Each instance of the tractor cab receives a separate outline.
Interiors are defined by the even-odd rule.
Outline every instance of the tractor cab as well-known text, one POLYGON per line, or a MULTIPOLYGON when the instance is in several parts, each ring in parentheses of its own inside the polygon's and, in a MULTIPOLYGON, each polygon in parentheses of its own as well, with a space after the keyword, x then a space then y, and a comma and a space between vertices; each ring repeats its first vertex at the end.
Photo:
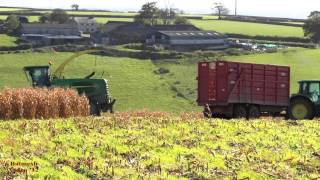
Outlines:
POLYGON ((27 66, 23 68, 24 71, 29 82, 31 79, 32 83, 32 86, 35 87, 49 87, 50 85, 50 67, 48 66, 27 66))
POLYGON ((320 104, 320 81, 312 80, 308 81, 299 81, 299 94, 309 98, 314 104, 320 104))
POLYGON ((290 99, 290 103, 288 111, 289 113, 289 118, 292 119, 297 120, 308 119, 312 119, 315 117, 319 117, 320 115, 320 81, 318 80, 305 80, 299 82, 299 91, 297 94, 293 94, 290 99))

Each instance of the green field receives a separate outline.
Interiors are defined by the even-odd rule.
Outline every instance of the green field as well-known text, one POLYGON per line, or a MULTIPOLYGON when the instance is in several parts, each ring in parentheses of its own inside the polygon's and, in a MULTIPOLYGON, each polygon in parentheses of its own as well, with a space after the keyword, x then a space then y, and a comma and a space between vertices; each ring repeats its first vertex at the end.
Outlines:
MULTIPOLYGON (((247 62, 265 64, 286 65, 291 67, 291 93, 297 92, 298 88, 298 81, 306 79, 320 79, 319 75, 318 75, 320 63, 319 59, 320 55, 320 50, 300 49, 296 49, 295 48, 281 51, 277 53, 258 54, 250 55, 238 56, 224 57, 223 59, 242 62, 247 62)), ((171 61, 156 63, 157 67, 162 67, 168 69, 171 73, 166 74, 162 75, 164 79, 168 81, 169 84, 174 84, 177 89, 181 93, 189 99, 195 99, 196 97, 195 90, 196 92, 196 81, 195 79, 197 71, 195 62, 197 61, 184 60, 182 61, 171 61)))
MULTIPOLYGON (((84 77, 93 71, 97 72, 96 78, 100 78, 104 70, 104 78, 108 79, 110 84, 110 90, 113 97, 117 99, 117 102, 115 107, 116 111, 123 111, 135 109, 144 109, 168 111, 172 112, 189 111, 198 111, 195 101, 190 99, 187 100, 177 96, 177 92, 173 91, 171 85, 154 72, 158 68, 149 60, 142 60, 126 58, 102 57, 96 57, 92 55, 86 55, 81 57, 71 64, 66 69, 66 77, 84 77)), ((38 65, 46 65, 51 59, 54 63, 54 69, 64 60, 72 54, 70 53, 27 53, 25 54, 20 54, 0 55, 0 87, 8 86, 11 87, 20 87, 29 86, 22 70, 23 66, 38 65)))
POLYGON ((118 16, 133 16, 137 15, 137 13, 133 13, 121 12, 107 12, 91 11, 69 11, 66 13, 71 14, 86 15, 103 15, 118 16))
MULTIPOLYGON (((27 17, 29 21, 30 22, 38 22, 39 20, 39 16, 29 16, 27 17)), ((7 18, 8 17, 3 15, 1 16, 0 17, 1 20, 6 20, 7 18)))
POLYGON ((5 121, 0 123, 0 173, 1 177, 14 172, 22 178, 27 177, 23 174, 28 172, 28 179, 99 179, 103 178, 112 179, 317 179, 320 175, 320 145, 318 141, 320 133, 319 120, 310 121, 288 122, 290 121, 264 119, 251 121, 240 120, 224 121, 215 119, 211 120, 201 119, 194 115, 171 116, 161 113, 135 112, 137 113, 121 113, 111 117, 91 118, 77 118, 62 120, 35 120, 5 121))
POLYGON ((9 36, 5 34, 0 34, 0 47, 12 47, 18 45, 14 42, 17 40, 16 37, 9 36))
POLYGON ((204 30, 212 30, 224 33, 231 33, 249 35, 261 35, 268 36, 295 37, 304 37, 303 29, 299 27, 294 27, 277 25, 263 24, 256 23, 240 22, 233 21, 213 20, 190 20, 191 23, 200 28, 204 30))
POLYGON ((1 11, 15 11, 22 10, 24 9, 18 8, 5 8, 1 7, 0 10, 1 11))
MULTIPOLYGON (((303 29, 299 27, 295 27, 276 25, 265 24, 242 22, 217 20, 217 16, 209 15, 199 15, 183 14, 182 16, 188 17, 189 16, 202 16, 204 20, 189 20, 192 24, 204 30, 212 30, 224 33, 231 33, 249 35, 259 35, 269 36, 292 37, 304 37, 303 29)), ((90 15, 99 15, 122 16, 133 16, 137 13, 113 12, 109 12, 87 11, 68 11, 69 14, 90 15)), ((96 22, 104 24, 110 21, 121 21, 132 22, 134 18, 102 18, 98 17, 96 22)), ((39 18, 38 16, 29 16, 29 22, 37 22, 39 18)), ((47 13, 51 11, 33 11, 36 12, 47 13)), ((0 16, 0 19, 6 19, 7 16, 0 16)), ((295 21, 291 23, 296 23, 295 21)))
POLYGON ((102 18, 98 17, 100 18, 95 18, 98 23, 104 24, 108 22, 109 21, 118 21, 129 22, 133 22, 133 18, 102 18))
POLYGON ((0 18, 0 20, 6 20, 7 18, 7 16, 5 16, 1 15, 0 18))
MULTIPOLYGON (((124 58, 106 57, 87 55, 78 59, 66 69, 66 77, 84 77, 92 71, 97 71, 96 78, 105 70, 104 78, 110 79, 111 94, 118 100, 115 110, 122 111, 137 109, 148 108, 151 110, 160 110, 173 112, 190 111, 200 111, 195 102, 197 92, 195 79, 197 75, 196 66, 196 62, 203 59, 196 59, 192 60, 188 59, 163 61, 155 61, 124 58), (160 74, 154 73, 160 68, 168 69, 168 73, 160 74), (95 67, 95 58, 98 64, 95 67)), ((300 49, 288 49, 276 53, 258 54, 252 55, 224 57, 228 60, 267 64, 287 65, 291 67, 291 94, 298 90, 297 81, 305 79, 319 79, 318 74, 320 63, 318 59, 320 55, 320 50, 300 49)), ((54 69, 72 53, 26 53, 24 54, 14 54, 0 55, 0 87, 8 86, 11 87, 23 87, 29 85, 26 80, 24 75, 21 70, 23 66, 32 65, 45 65, 50 59, 55 61, 54 69)))

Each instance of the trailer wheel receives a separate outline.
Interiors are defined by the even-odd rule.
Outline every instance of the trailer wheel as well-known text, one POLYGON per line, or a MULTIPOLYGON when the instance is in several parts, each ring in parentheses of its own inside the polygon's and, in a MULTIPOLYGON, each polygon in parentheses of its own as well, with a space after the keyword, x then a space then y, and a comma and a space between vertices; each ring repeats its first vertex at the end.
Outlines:
POLYGON ((249 118, 256 119, 260 118, 261 113, 260 112, 259 108, 256 106, 250 106, 249 109, 249 118))
POLYGON ((291 100, 289 110, 289 115, 290 119, 297 120, 310 119, 310 120, 314 118, 314 112, 313 105, 307 100, 303 98, 295 98, 291 100))
POLYGON ((206 104, 203 111, 203 114, 205 118, 212 118, 212 113, 210 108, 208 104, 206 104))
POLYGON ((244 105, 237 105, 236 107, 235 105, 234 112, 234 116, 232 117, 237 118, 247 118, 247 113, 246 109, 244 105))

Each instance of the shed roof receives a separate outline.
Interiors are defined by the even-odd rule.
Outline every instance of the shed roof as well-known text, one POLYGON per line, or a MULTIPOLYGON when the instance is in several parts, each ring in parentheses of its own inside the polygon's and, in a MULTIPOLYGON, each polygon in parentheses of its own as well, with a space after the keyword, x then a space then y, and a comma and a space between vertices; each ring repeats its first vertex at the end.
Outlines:
POLYGON ((96 23, 96 20, 94 18, 88 17, 74 17, 74 21, 78 23, 96 23))
POLYGON ((212 39, 223 38, 227 38, 227 36, 223 34, 213 31, 159 31, 159 33, 163 34, 170 37, 170 38, 181 39, 196 39, 194 38, 201 39, 212 39))
POLYGON ((24 28, 48 28, 63 29, 61 28, 66 29, 73 29, 78 27, 74 24, 58 24, 42 23, 32 23, 26 24, 24 23, 20 25, 24 28))
POLYGON ((22 37, 41 37, 49 39, 81 39, 84 38, 80 36, 66 35, 57 35, 41 34, 22 34, 22 37))

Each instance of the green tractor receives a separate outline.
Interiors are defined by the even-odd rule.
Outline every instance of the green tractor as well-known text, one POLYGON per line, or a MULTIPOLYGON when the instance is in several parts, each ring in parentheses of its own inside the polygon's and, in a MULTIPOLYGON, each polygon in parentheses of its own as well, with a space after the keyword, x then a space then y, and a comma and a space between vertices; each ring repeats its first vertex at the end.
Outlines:
POLYGON ((90 114, 93 115, 100 116, 102 112, 109 112, 113 113, 113 106, 115 102, 115 99, 112 99, 109 92, 108 83, 107 79, 90 79, 95 74, 94 72, 87 76, 83 78, 71 79, 66 79, 62 76, 63 72, 65 66, 77 57, 81 56, 81 55, 90 53, 99 52, 99 50, 88 50, 86 51, 82 51, 72 56, 59 66, 52 75, 50 71, 52 66, 27 66, 23 68, 28 80, 32 79, 31 80, 33 87, 49 87, 47 88, 54 87, 71 88, 77 90, 79 94, 85 94, 89 101, 90 105, 90 114))
POLYGON ((320 115, 320 81, 314 80, 305 80, 299 82, 299 91, 297 94, 293 94, 290 99, 290 103, 288 112, 289 118, 294 120, 311 119, 320 115))

